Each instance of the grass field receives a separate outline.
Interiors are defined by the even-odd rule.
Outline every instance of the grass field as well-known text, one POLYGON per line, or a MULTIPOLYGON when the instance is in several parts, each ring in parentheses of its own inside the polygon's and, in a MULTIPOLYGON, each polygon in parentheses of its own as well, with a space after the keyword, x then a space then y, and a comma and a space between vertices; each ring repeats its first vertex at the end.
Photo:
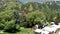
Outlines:
POLYGON ((21 28, 21 32, 16 33, 19 34, 19 33, 22 34, 34 34, 32 29, 30 28, 21 28))
MULTIPOLYGON (((24 28, 26 29, 21 29, 21 32, 17 33, 18 34, 34 34, 33 30, 30 29, 32 28, 24 28)), ((56 33, 52 33, 54 34, 58 34, 60 31, 59 29, 56 33)))
POLYGON ((4 32, 1 30, 0 29, 0 34, 35 34, 32 32, 34 31, 30 29, 32 28, 25 28, 21 27, 21 31, 14 33, 12 33, 4 32), (1 33, 2 31, 3 33, 1 33))
MULTIPOLYGON (((25 28, 21 27, 21 31, 20 31, 16 33, 9 33, 5 32, 1 34, 34 34, 33 30, 30 28, 25 28)), ((55 33, 52 34, 58 34, 60 31, 60 30, 55 33)), ((1 32, 1 31, 0 30, 0 32, 1 32)))

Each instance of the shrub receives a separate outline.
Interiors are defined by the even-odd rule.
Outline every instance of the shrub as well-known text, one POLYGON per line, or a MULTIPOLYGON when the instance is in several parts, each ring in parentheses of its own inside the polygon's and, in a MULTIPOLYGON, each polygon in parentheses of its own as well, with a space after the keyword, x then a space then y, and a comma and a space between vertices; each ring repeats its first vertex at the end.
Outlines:
POLYGON ((26 16, 27 24, 28 22, 29 26, 33 26, 32 25, 37 23, 41 25, 43 25, 43 24, 46 19, 46 18, 43 12, 35 11, 37 12, 28 13, 26 16))
POLYGON ((13 20, 5 22, 6 25, 4 26, 4 30, 9 30, 15 28, 14 25, 15 27, 15 22, 16 21, 13 20))
MULTIPOLYGON (((17 25, 15 24, 15 18, 14 18, 13 10, 8 9, 8 10, 5 10, 4 12, 0 12, 0 28, 6 31, 7 30, 12 32, 12 30, 17 29, 18 30, 18 27, 16 27, 17 25), (16 28, 15 27, 16 27, 16 28)), ((21 25, 19 24, 19 25, 21 25)))

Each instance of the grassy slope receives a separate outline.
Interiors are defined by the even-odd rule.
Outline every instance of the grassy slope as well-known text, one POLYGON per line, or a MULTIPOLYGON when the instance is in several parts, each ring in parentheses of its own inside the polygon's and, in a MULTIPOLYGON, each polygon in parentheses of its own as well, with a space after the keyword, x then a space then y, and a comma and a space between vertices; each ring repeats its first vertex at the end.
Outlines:
MULTIPOLYGON (((29 31, 29 34, 34 34, 32 30, 31 32, 31 29, 30 29, 24 28, 26 29, 22 29, 22 31, 16 34, 28 34, 29 31)), ((60 30, 55 33, 52 34, 58 34, 60 31, 60 30)))
MULTIPOLYGON (((17 33, 18 34, 35 34, 32 32, 34 31, 29 28, 25 28, 20 30, 22 31, 17 33)), ((58 34, 60 31, 60 30, 55 33, 53 34, 58 34)))
POLYGON ((34 31, 30 29, 32 28, 21 28, 21 32, 16 33, 19 34, 35 34, 32 32, 34 31))
MULTIPOLYGON (((21 29, 20 27, 21 31, 14 34, 34 34, 33 30, 30 28, 25 28, 21 27, 21 29)), ((8 33, 4 32, 3 34, 11 34, 13 33, 8 33)), ((53 34, 58 34, 60 31, 60 30, 55 33, 53 34)), ((50 26, 50 25, 51 24, 47 25, 50 26)), ((0 30, 0 32, 1 32, 1 31, 0 30)))
MULTIPOLYGON (((33 30, 30 29, 32 28, 21 28, 21 31, 14 34, 33 34, 34 34, 33 30)), ((8 33, 4 32, 3 34, 12 34, 14 33, 8 33)), ((60 30, 55 33, 53 34, 58 34, 60 31, 60 30)), ((0 32, 1 32, 1 31, 0 30, 0 32)))

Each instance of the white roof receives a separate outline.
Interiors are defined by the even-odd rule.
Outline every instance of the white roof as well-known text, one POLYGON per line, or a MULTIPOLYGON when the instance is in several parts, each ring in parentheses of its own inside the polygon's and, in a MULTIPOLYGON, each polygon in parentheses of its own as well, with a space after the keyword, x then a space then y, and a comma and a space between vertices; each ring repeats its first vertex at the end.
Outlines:
POLYGON ((50 32, 56 32, 60 27, 60 25, 54 25, 56 24, 53 25, 44 27, 43 29, 36 29, 35 32, 39 33, 42 32, 40 33, 44 34, 42 33, 47 34, 50 32))
POLYGON ((37 23, 35 26, 38 28, 38 27, 37 23))
POLYGON ((47 31, 42 31, 41 34, 49 34, 49 32, 47 31))
POLYGON ((39 33, 43 31, 41 29, 37 29, 36 28, 35 32, 39 33))
POLYGON ((44 27, 46 28, 43 28, 43 30, 50 32, 52 32, 52 28, 48 27, 44 27))
POLYGON ((45 31, 41 29, 36 29, 35 32, 40 33, 41 31, 41 34, 45 33, 43 34, 49 34, 49 32, 47 31, 45 31))
POLYGON ((56 32, 57 28, 55 27, 51 27, 52 32, 56 32))
POLYGON ((60 26, 53 24, 55 25, 50 26, 53 27, 54 27, 58 29, 59 27, 60 26))
POLYGON ((60 23, 57 24, 60 25, 60 23))
POLYGON ((51 24, 55 24, 55 22, 51 22, 51 24))

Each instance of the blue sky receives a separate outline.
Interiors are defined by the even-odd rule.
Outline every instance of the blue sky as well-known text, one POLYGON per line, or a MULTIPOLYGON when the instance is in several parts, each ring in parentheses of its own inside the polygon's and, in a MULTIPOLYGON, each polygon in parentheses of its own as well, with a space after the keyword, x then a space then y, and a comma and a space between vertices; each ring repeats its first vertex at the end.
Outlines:
MULTIPOLYGON (((20 0, 20 2, 27 2, 27 0, 20 0)), ((35 0, 38 2, 42 2, 44 0, 35 0)))
MULTIPOLYGON (((36 2, 43 2, 45 0, 36 0, 36 2)), ((27 0, 20 0, 20 2, 27 2, 27 0)), ((60 1, 60 0, 54 0, 56 1, 60 1)), ((51 1, 52 0, 50 0, 50 1, 51 1)))
POLYGON ((20 0, 20 2, 27 2, 27 0, 20 0))

